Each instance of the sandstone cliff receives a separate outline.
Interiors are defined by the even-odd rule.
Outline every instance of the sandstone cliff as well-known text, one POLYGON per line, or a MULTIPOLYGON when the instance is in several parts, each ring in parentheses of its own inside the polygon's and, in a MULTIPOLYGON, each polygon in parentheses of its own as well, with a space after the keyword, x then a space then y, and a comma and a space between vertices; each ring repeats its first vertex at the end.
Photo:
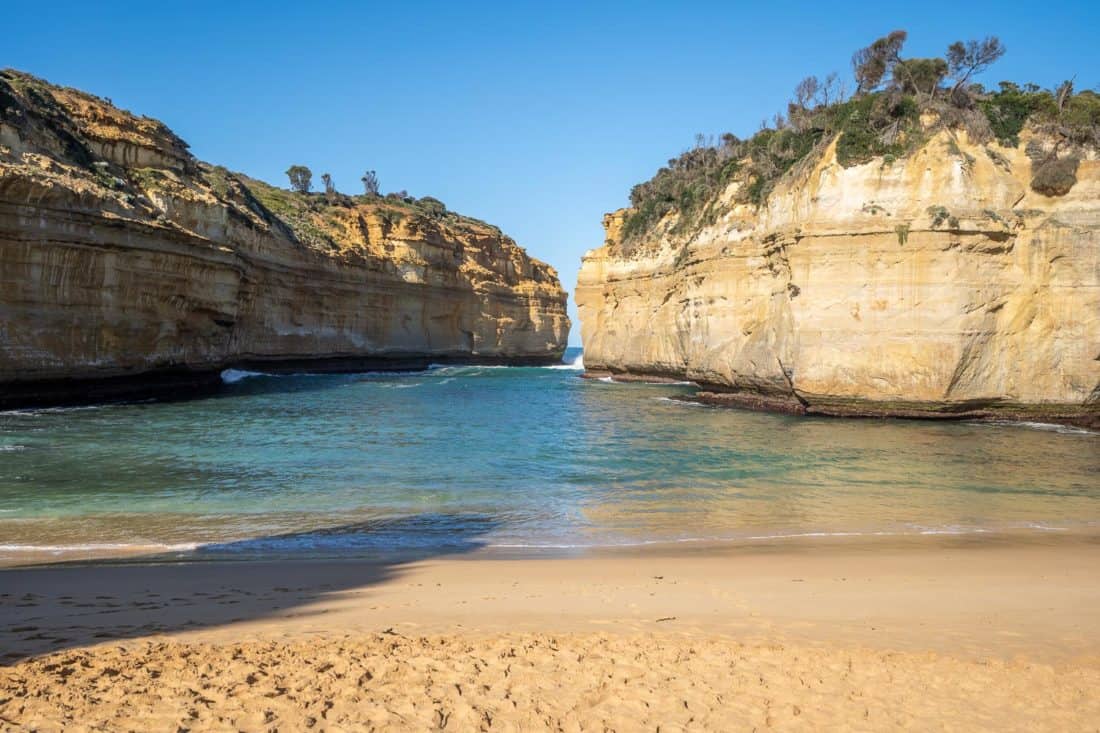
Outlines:
POLYGON ((0 71, 0 404, 110 393, 137 385, 208 381, 227 366, 342 368, 421 365, 448 360, 537 363, 559 361, 567 339, 566 297, 553 269, 531 257, 493 226, 448 212, 437 201, 289 193, 196 160, 181 140, 159 122, 120 110, 104 99, 50 85, 20 72, 0 71))
POLYGON ((721 193, 721 215, 677 236, 668 225, 647 241, 627 247, 621 237, 625 210, 606 216, 607 244, 585 254, 576 294, 588 369, 599 374, 670 376, 699 382, 717 400, 802 413, 1028 417, 1100 424, 1100 162, 1092 152, 1079 162, 1074 186, 1063 196, 1047 197, 1029 187, 1033 163, 1025 151, 1041 149, 1046 142, 1026 132, 1019 147, 970 141, 965 132, 940 129, 911 154, 897 160, 880 157, 845 168, 837 162, 835 139, 784 176, 760 207, 740 201, 738 180, 721 193))

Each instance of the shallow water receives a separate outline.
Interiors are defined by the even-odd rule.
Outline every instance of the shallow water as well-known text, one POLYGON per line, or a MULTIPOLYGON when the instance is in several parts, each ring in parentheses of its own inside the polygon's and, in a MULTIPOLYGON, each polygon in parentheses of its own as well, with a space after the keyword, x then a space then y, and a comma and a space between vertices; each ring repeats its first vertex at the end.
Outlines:
POLYGON ((124 552, 183 558, 371 555, 393 550, 452 551, 484 546, 560 549, 670 542, 781 538, 787 536, 1092 531, 1100 527, 1100 435, 1052 426, 801 418, 705 407, 670 399, 691 392, 691 386, 623 384, 581 379, 577 352, 569 353, 569 364, 548 368, 438 367, 423 373, 271 376, 228 372, 222 394, 189 401, 0 413, 0 559, 9 562, 49 553, 60 558, 124 552))

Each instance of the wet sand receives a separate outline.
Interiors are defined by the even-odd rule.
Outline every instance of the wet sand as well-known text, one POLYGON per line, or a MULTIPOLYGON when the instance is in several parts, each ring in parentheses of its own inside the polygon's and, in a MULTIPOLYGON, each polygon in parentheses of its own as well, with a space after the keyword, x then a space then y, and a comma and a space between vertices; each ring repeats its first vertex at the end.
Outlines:
POLYGON ((411 562, 322 561, 273 563, 123 564, 6 569, 0 576, 0 729, 219 730, 371 729, 530 730, 822 729, 1095 730, 1100 722, 1100 542, 1083 538, 797 543, 620 552, 569 558, 506 557, 485 552, 411 562))

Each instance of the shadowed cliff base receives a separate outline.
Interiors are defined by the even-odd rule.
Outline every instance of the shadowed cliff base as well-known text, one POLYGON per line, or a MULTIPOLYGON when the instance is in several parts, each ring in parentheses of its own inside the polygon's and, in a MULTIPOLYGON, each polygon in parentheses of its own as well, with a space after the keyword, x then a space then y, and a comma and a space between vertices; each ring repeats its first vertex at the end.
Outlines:
MULTIPOLYGON (((548 366, 561 363, 560 357, 548 356, 481 356, 460 354, 439 355, 392 355, 372 357, 354 356, 345 357, 270 359, 246 359, 210 369, 189 369, 185 367, 172 367, 128 375, 117 375, 93 378, 29 380, 0 383, 0 411, 13 409, 76 406, 145 400, 168 401, 182 401, 218 395, 225 387, 224 372, 234 370, 272 374, 351 374, 377 372, 423 372, 433 365, 476 366, 548 366)), ((273 385, 269 391, 275 391, 279 388, 273 385)))
MULTIPOLYGON (((1048 404, 1019 404, 1004 400, 972 400, 953 402, 875 401, 871 400, 809 397, 793 392, 764 392, 734 391, 727 387, 692 382, 699 389, 692 395, 671 395, 669 399, 705 405, 802 416, 862 418, 892 418, 922 420, 944 420, 1038 422, 1064 425, 1100 431, 1100 404, 1070 405, 1048 404)), ((605 379, 625 383, 657 383, 690 382, 684 377, 667 371, 654 374, 617 372, 590 368, 581 375, 589 379, 605 379)))

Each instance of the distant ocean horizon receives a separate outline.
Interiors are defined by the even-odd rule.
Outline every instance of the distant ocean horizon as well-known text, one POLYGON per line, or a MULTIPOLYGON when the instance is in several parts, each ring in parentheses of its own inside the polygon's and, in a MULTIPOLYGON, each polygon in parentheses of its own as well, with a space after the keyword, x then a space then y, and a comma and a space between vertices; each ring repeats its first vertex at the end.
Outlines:
POLYGON ((375 556, 390 553, 458 552, 485 547, 552 552, 699 542, 762 542, 794 538, 1076 533, 1100 530, 1100 434, 1053 425, 809 418, 705 407, 680 399, 692 392, 691 385, 623 384, 581 378, 583 354, 571 347, 562 364, 548 367, 435 366, 424 372, 278 375, 227 370, 222 392, 201 399, 0 412, 0 564, 120 556, 172 561, 375 556))

